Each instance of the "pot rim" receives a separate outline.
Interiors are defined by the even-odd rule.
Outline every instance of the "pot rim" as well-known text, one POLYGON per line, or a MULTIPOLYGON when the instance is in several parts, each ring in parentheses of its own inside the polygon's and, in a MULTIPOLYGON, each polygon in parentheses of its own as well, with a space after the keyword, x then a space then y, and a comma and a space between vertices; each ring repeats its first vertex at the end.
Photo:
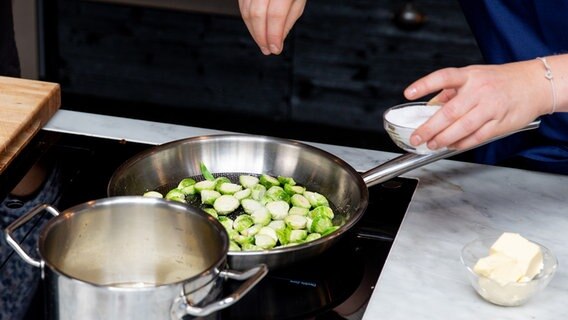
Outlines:
POLYGON ((42 272, 44 272, 44 266, 48 266, 50 271, 69 280, 108 290, 129 292, 134 291, 148 291, 185 284, 199 278, 211 276, 211 280, 206 282, 204 285, 213 281, 219 276, 221 270, 226 269, 226 262, 229 249, 229 238, 223 226, 213 217, 202 210, 182 203, 162 199, 139 196, 115 196, 88 201, 69 208, 63 211, 56 217, 51 218, 42 228, 38 240, 38 252, 40 256, 42 272), (202 219, 208 220, 216 230, 222 239, 222 249, 218 259, 209 266, 193 276, 178 281, 156 285, 152 285, 136 287, 128 287, 109 284, 101 284, 77 278, 65 272, 48 261, 43 254, 45 250, 45 242, 50 230, 60 223, 65 220, 72 219, 73 216, 91 208, 116 203, 133 203, 131 202, 153 205, 157 204, 164 205, 180 210, 194 212, 202 219))

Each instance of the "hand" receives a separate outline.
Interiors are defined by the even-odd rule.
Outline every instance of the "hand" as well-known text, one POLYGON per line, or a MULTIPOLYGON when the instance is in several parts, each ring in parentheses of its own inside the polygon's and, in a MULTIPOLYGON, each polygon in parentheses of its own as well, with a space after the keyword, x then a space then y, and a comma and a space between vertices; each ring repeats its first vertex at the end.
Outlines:
POLYGON ((263 54, 267 55, 274 54, 281 54, 284 40, 295 23, 302 14, 307 0, 239 0, 239 5, 242 17, 247 27, 253 38, 260 48, 263 54))
POLYGON ((442 108, 412 134, 410 143, 416 146, 426 141, 430 149, 448 147, 454 149, 465 149, 476 146, 492 138, 521 128, 539 116, 546 113, 552 104, 549 82, 541 76, 543 72, 541 62, 534 60, 500 65, 477 65, 460 68, 447 68, 436 71, 414 82, 404 92, 406 98, 413 100, 440 91, 432 100, 443 104, 442 108))

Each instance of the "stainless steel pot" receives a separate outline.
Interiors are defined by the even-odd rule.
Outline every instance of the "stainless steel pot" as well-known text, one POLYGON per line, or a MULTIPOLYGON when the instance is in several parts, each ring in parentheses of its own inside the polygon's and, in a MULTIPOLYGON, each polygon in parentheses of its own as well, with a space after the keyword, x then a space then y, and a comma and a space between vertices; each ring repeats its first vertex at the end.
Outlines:
MULTIPOLYGON (((361 174, 341 159, 325 151, 297 141, 261 136, 237 134, 202 136, 179 140, 150 148, 131 158, 118 168, 109 181, 107 192, 109 196, 128 195, 140 195, 149 190, 168 190, 175 187, 182 178, 200 176, 200 162, 205 163, 211 172, 224 176, 236 176, 242 173, 290 176, 303 185, 326 196, 336 208, 334 225, 342 225, 338 230, 317 240, 298 245, 261 251, 229 251, 228 255, 229 265, 234 268, 246 268, 261 263, 267 264, 270 269, 279 268, 316 255, 328 249, 359 220, 367 207, 368 199, 368 187, 386 181, 401 174, 440 159, 455 155, 463 151, 450 150, 434 154, 422 155, 410 153, 402 155, 361 174)), ((522 130, 539 127, 537 121, 522 130)))
POLYGON ((235 303, 267 274, 267 266, 260 264, 244 272, 226 270, 226 255, 228 251, 228 237, 220 223, 200 210, 167 200, 134 197, 115 197, 87 202, 61 212, 48 205, 41 205, 17 219, 5 229, 7 241, 26 262, 41 269, 46 283, 48 303, 48 314, 55 319, 181 319, 184 315, 205 316, 235 303), (14 231, 45 209, 54 216, 41 230, 38 243, 40 261, 31 258, 12 237, 14 231), (218 300, 223 282, 228 278, 246 281, 234 292, 218 300))

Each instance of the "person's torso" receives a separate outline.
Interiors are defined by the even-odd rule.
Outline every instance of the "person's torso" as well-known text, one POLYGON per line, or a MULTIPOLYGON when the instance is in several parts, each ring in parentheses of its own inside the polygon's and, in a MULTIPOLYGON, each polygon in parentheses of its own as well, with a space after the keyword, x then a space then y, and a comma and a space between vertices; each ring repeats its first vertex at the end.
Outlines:
MULTIPOLYGON (((461 5, 465 16, 477 41, 479 47, 487 63, 496 64, 533 59, 539 57, 557 54, 568 53, 568 0, 460 0, 461 5)), ((556 114, 541 116, 541 127, 536 131, 520 135, 515 135, 480 148, 478 160, 483 163, 496 164, 505 161, 512 156, 525 158, 528 163, 534 164, 534 169, 568 174, 568 113, 554 113, 556 114)))

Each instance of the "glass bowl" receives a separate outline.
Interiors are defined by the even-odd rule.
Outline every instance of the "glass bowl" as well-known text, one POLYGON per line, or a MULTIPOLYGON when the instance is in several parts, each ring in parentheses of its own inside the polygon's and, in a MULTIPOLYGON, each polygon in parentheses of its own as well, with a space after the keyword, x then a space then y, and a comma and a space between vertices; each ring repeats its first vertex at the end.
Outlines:
POLYGON ((420 154, 428 154, 446 150, 446 148, 442 148, 435 150, 429 149, 424 143, 416 147, 410 144, 410 137, 413 131, 417 128, 438 110, 442 106, 436 105, 430 105, 426 102, 412 102, 394 106, 386 110, 383 115, 384 128, 394 143, 400 148, 408 152, 420 154), (400 110, 404 108, 405 112, 400 110))
POLYGON ((476 274, 473 269, 479 259, 488 255, 491 246, 497 240, 499 236, 476 239, 463 247, 461 254, 461 260, 467 271, 471 284, 478 294, 486 300, 494 304, 502 306, 519 306, 524 304, 546 287, 555 274, 558 264, 557 260, 550 250, 538 243, 531 241, 540 247, 543 255, 543 269, 531 280, 527 282, 514 282, 503 286, 489 278, 476 274))

